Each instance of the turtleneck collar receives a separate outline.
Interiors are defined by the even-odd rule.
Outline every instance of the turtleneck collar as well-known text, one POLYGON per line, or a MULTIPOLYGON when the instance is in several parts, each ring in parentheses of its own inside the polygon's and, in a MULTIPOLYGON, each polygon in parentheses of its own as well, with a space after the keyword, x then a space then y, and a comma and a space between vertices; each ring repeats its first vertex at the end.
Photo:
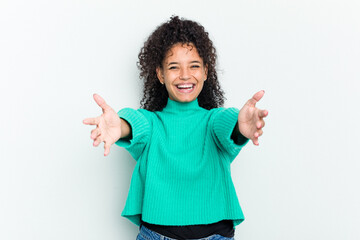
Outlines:
POLYGON ((196 99, 190 102, 179 102, 172 100, 169 97, 167 103, 167 104, 163 110, 163 111, 168 112, 177 112, 182 113, 187 112, 196 111, 200 109, 200 107, 198 103, 198 100, 196 99))

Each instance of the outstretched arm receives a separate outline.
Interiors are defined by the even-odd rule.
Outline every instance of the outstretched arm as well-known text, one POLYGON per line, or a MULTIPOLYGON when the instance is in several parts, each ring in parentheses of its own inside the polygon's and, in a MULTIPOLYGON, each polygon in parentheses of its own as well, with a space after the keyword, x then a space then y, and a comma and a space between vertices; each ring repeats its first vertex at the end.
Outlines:
POLYGON ((241 135, 251 140, 254 145, 259 145, 258 139, 263 133, 262 129, 265 125, 265 121, 263 120, 268 114, 268 110, 263 110, 256 108, 256 104, 263 96, 265 92, 264 90, 258 92, 250 99, 246 103, 240 111, 238 116, 238 120, 232 135, 233 139, 242 139, 241 135))
POLYGON ((96 125, 96 128, 91 131, 91 139, 95 140, 92 145, 97 147, 101 142, 104 142, 104 146, 105 150, 104 155, 106 156, 110 153, 110 148, 118 139, 123 138, 127 138, 131 137, 131 128, 129 124, 125 120, 121 119, 113 109, 108 105, 106 103, 103 98, 96 94, 93 95, 93 96, 96 103, 102 108, 103 114, 97 117, 93 118, 88 118, 83 120, 83 123, 87 125, 96 125))

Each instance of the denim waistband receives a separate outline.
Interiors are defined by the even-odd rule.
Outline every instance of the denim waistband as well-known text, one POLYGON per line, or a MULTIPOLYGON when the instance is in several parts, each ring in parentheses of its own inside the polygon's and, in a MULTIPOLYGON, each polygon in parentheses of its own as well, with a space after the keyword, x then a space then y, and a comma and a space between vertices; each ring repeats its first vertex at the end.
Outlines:
MULTIPOLYGON (((167 237, 160 234, 149 229, 142 225, 141 224, 140 231, 140 232, 137 237, 137 240, 178 240, 176 239, 167 237)), ((234 238, 230 238, 224 237, 220 235, 216 234, 203 238, 199 239, 196 240, 234 240, 234 238)), ((192 239, 195 240, 197 239, 192 239)))

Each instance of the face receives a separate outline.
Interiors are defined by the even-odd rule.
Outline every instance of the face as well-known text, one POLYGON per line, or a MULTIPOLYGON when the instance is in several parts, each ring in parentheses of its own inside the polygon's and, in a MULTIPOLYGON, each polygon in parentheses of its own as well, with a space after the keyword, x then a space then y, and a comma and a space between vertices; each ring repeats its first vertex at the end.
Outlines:
POLYGON ((161 68, 157 68, 157 75, 160 82, 164 84, 168 92, 170 99, 179 102, 190 102, 196 99, 200 93, 207 77, 207 69, 204 65, 202 59, 199 55, 197 50, 193 44, 186 44, 178 43, 171 48, 166 55, 161 68))

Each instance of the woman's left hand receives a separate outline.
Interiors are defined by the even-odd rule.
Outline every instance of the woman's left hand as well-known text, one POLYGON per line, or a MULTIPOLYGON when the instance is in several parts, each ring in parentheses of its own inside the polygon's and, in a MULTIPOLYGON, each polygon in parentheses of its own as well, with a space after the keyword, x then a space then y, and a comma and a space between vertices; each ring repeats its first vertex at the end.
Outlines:
POLYGON ((265 125, 263 118, 268 115, 268 110, 261 110, 255 107, 256 103, 262 98, 265 92, 264 90, 258 92, 249 100, 246 103, 240 111, 238 117, 238 124, 240 133, 244 136, 252 141, 254 145, 259 145, 258 139, 263 133, 262 129, 265 125))

